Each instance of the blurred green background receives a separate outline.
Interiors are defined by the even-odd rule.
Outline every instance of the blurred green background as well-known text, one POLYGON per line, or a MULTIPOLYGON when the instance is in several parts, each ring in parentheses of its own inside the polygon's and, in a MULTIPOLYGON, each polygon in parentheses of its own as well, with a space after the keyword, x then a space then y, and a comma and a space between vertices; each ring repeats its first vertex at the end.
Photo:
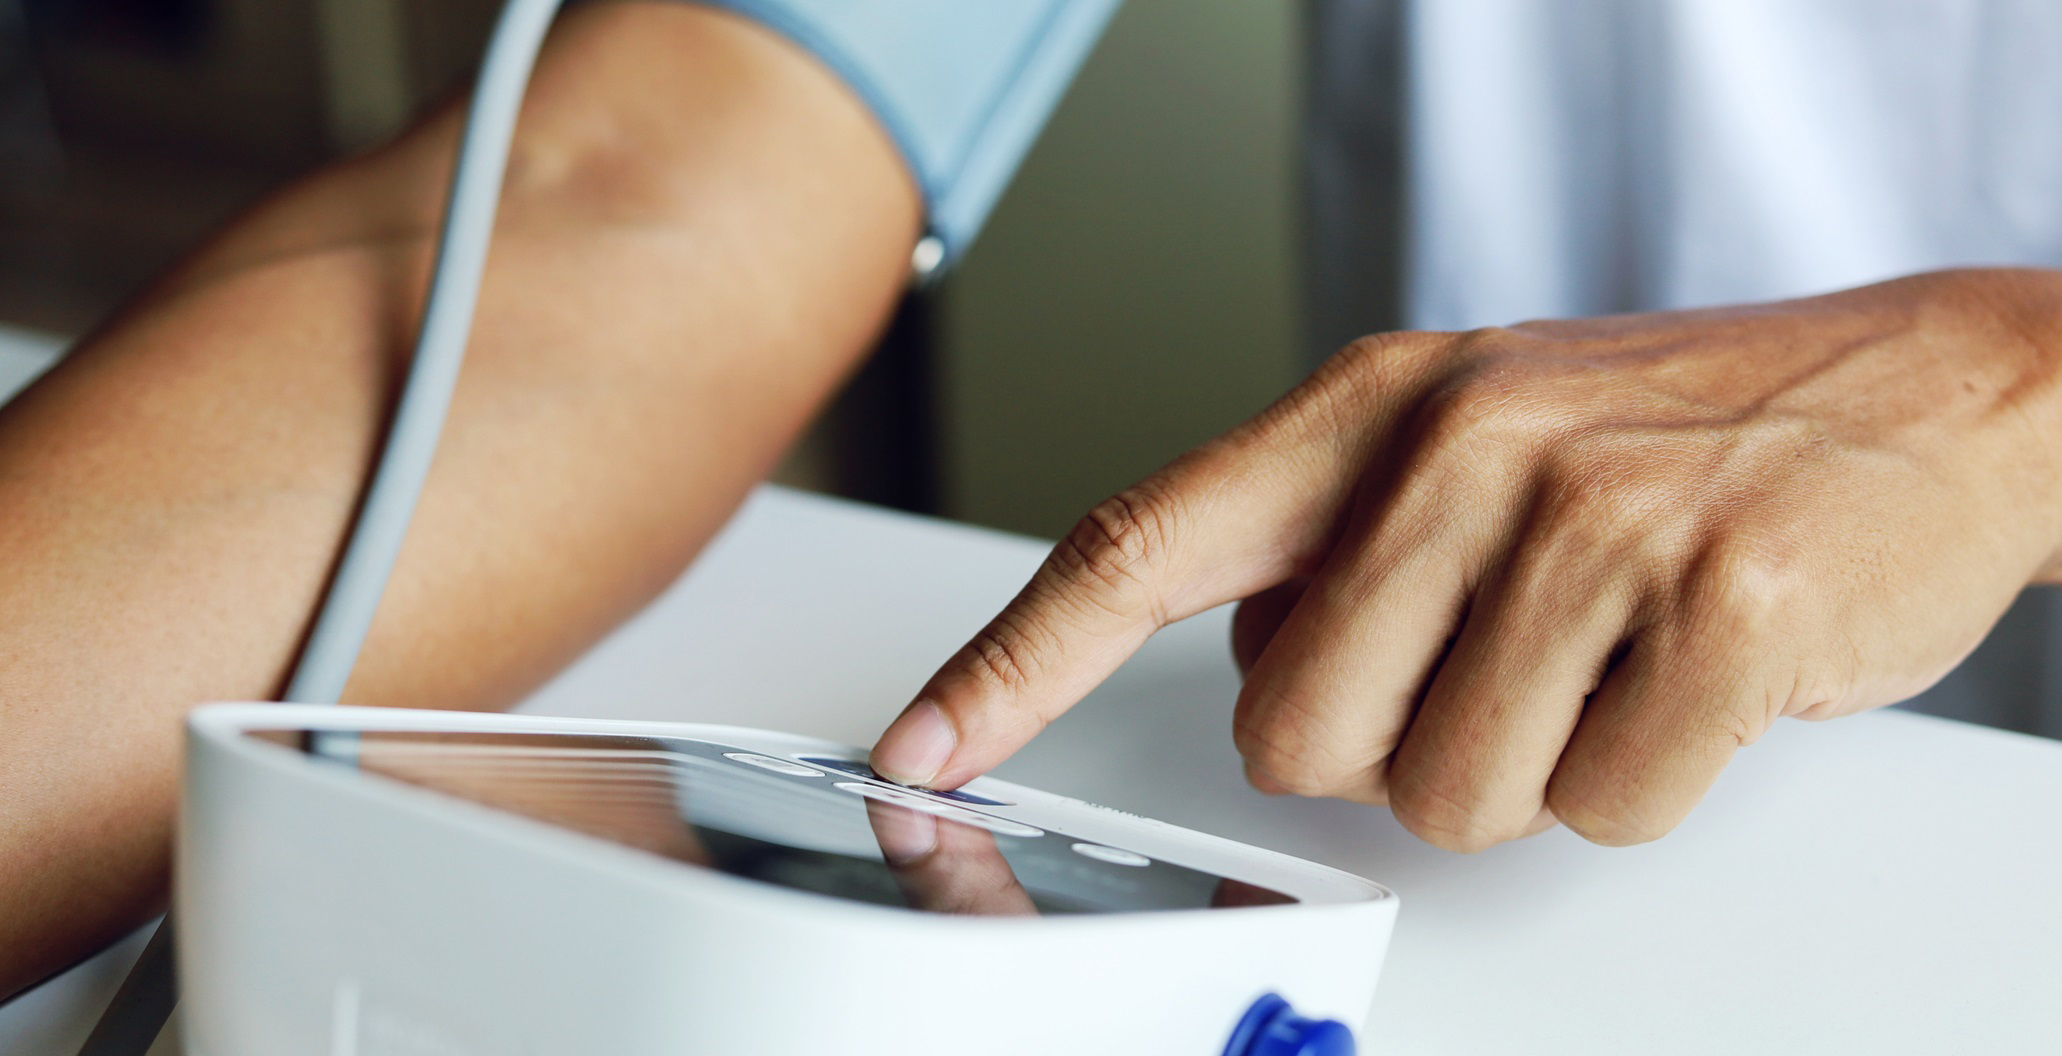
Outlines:
MULTIPOLYGON (((783 481, 1015 530, 1052 536, 1095 501, 1263 406, 1300 374, 1297 175, 1299 4, 1223 0, 1129 0, 964 266, 911 310, 915 319, 782 469, 783 481)), ((244 204, 296 173, 391 133, 423 105, 465 82, 497 0, 0 0, 0 242, 0 323, 69 337, 86 332, 140 284, 244 204)))

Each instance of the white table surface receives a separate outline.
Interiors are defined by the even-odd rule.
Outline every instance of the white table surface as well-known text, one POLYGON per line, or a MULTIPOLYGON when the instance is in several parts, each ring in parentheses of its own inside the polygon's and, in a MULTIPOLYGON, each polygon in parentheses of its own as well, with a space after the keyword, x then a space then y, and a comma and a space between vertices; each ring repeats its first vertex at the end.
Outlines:
MULTIPOLYGON (((1442 852, 1416 841, 1384 811, 1340 803, 1269 799, 1245 788, 1228 733, 1237 680, 1227 652, 1228 611, 1219 610, 1165 631, 1107 685, 999 771, 1001 776, 1326 862, 1382 881, 1402 894, 1402 914, 1364 1047, 1377 1054, 2062 1052, 2062 743, 1890 711, 1822 725, 1787 721, 1742 755, 1696 814, 1670 838, 1640 848, 1606 850, 1560 830, 1471 857, 1442 852)), ((1041 543, 790 493, 764 491, 675 591, 537 697, 526 710, 569 715, 671 718, 767 725, 867 744, 935 665, 1015 592, 1044 553, 1041 543)))
MULTIPOLYGON (((2062 1053, 2062 744, 1907 714, 1884 712, 1828 724, 1785 723, 1740 757, 1699 811, 1670 838, 1637 849, 1597 849, 1561 831, 1468 857, 1421 845, 1382 811, 1335 803, 1267 799, 1244 788, 1227 733, 1237 680, 1226 653, 1227 614, 1219 610, 1165 631, 1105 687, 999 772, 1003 776, 1333 864, 1384 881, 1402 894, 1402 916, 1362 1051, 1375 1054, 1730 1053, 2062 1053)), ((759 724, 866 744, 937 662, 1015 591, 1043 553, 1038 542, 767 488, 671 592, 524 706, 533 713, 759 724)), ((134 950, 117 950, 0 1010, 0 1055, 69 1056, 134 950)))

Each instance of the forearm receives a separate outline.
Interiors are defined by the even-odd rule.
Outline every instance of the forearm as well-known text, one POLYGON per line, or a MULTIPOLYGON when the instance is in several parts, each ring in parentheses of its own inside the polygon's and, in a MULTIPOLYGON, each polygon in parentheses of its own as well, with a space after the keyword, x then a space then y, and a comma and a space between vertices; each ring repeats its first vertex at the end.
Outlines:
MULTIPOLYGON (((425 497, 347 700, 352 703, 487 708, 510 703, 666 584, 717 527, 853 363, 892 303, 918 224, 916 198, 888 142, 830 76, 765 32, 682 5, 628 5, 576 11, 554 36, 529 97, 465 375, 425 497)), ((456 111, 440 114, 379 153, 314 177, 246 217, 0 415, 0 784, 0 994, 11 992, 137 920, 160 901, 176 773, 177 718, 195 702, 278 693, 329 576, 406 360, 459 121, 456 111)))

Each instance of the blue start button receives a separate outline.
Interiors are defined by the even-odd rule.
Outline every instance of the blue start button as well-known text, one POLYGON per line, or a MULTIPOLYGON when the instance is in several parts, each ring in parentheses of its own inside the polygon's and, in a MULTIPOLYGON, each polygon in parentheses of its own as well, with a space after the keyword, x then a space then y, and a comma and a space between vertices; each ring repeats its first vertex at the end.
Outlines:
POLYGON ((1298 1015, 1290 1004, 1279 995, 1268 994, 1255 1002, 1238 1024, 1224 1052, 1224 1056, 1355 1056, 1357 1049, 1351 1029, 1336 1020, 1308 1018, 1298 1015))

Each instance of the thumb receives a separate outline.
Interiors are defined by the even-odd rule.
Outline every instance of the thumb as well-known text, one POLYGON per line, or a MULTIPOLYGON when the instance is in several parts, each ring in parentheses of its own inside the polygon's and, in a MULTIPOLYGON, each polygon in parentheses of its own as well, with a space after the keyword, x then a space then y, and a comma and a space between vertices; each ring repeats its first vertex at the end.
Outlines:
POLYGON ((890 780, 927 787, 953 788, 997 765, 1094 689, 1161 626, 1282 582, 1321 544, 1332 515, 1312 508, 1336 505, 1335 487, 1307 456, 1300 473, 1254 463, 1272 460, 1244 445, 1222 444, 1200 450, 1092 509, 1054 549, 1017 597, 934 675, 874 747, 871 765, 890 780))

